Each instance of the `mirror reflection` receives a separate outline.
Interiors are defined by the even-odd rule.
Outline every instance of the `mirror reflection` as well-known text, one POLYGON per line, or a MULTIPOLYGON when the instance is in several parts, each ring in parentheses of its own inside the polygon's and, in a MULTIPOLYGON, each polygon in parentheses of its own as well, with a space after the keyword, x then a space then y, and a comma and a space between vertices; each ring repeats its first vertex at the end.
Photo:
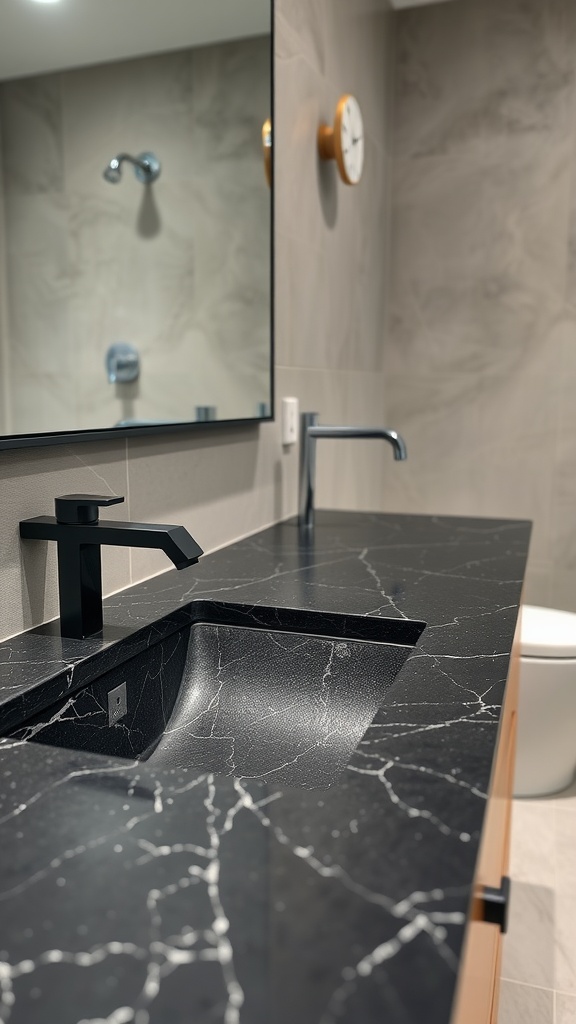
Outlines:
POLYGON ((115 0, 112 5, 101 0, 0 0, 0 434, 7 436, 219 420, 257 419, 271 414, 270 265, 271 195, 266 176, 263 127, 271 112, 270 0, 115 0))

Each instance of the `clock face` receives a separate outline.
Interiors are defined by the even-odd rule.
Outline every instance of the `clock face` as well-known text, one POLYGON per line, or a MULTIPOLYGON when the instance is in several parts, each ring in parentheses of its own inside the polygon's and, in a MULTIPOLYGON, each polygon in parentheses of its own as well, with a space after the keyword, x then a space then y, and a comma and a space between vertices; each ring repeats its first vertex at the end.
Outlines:
POLYGON ((342 167, 344 180, 351 185, 356 185, 361 181, 364 163, 364 131, 362 115, 358 102, 353 96, 348 96, 342 98, 338 111, 336 130, 339 136, 342 158, 342 167))

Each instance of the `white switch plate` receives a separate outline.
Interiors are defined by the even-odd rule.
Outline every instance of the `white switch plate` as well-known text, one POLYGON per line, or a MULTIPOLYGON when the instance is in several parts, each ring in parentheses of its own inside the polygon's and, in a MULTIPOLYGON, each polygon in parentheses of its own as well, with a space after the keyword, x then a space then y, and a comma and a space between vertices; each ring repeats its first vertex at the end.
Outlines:
POLYGON ((282 401, 282 444, 286 446, 297 444, 299 432, 299 403, 298 398, 292 397, 285 397, 282 401))

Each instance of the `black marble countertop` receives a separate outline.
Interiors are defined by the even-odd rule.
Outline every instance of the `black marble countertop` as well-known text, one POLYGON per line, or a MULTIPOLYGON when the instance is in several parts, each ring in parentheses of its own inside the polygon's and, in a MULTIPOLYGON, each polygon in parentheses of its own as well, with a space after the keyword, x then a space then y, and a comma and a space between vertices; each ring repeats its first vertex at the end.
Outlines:
POLYGON ((233 605, 240 620, 271 625, 274 610, 354 616, 424 621, 427 626, 343 773, 330 788, 305 789, 262 780, 153 769, 146 764, 8 739, 0 740, 0 1021, 4 1024, 408 1024, 449 1024, 454 996, 528 548, 530 525, 519 521, 320 512, 313 541, 302 545, 295 522, 283 523, 207 557, 192 569, 167 573, 106 600, 104 640, 62 641, 49 626, 0 644, 0 704, 3 736, 20 722, 201 616, 202 608, 233 605))

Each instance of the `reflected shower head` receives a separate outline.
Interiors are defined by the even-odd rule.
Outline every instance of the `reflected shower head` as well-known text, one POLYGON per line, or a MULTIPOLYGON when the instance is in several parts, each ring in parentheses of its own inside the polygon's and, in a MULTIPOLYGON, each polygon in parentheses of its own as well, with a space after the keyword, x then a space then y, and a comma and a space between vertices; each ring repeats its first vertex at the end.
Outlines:
POLYGON ((121 161, 117 158, 113 158, 103 172, 103 177, 109 182, 115 184, 121 180, 122 171, 121 170, 121 161))
POLYGON ((122 163, 126 161, 130 163, 134 166, 134 172, 139 181, 145 184, 150 184, 156 180, 159 176, 161 171, 161 164, 155 155, 150 152, 143 152, 137 157, 133 157, 126 153, 121 153, 111 159, 109 163, 103 172, 103 176, 105 180, 116 185, 121 180, 122 172, 122 163))

